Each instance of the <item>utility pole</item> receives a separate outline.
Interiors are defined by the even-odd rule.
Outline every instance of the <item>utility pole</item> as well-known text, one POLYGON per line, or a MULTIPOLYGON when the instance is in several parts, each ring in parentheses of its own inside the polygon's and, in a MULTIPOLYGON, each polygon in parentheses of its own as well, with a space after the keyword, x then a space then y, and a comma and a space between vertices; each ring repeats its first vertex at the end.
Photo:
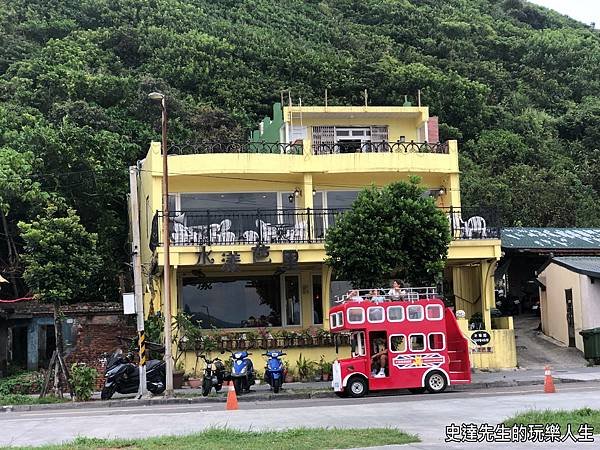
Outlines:
POLYGON ((167 145, 167 119, 166 98, 164 94, 157 92, 152 92, 148 96, 152 101, 160 102, 162 113, 162 136, 161 145, 163 166, 162 181, 162 237, 164 253, 163 276, 164 274, 163 286, 164 290, 163 294, 164 326, 165 351, 164 358, 166 366, 166 383, 165 396, 169 397, 173 396, 173 370, 172 347, 172 328, 170 289, 170 251, 169 228, 168 187, 168 168, 167 145))
POLYGON ((146 352, 144 322, 145 317, 144 312, 141 264, 140 243, 139 206, 137 179, 137 167, 132 165, 129 169, 130 181, 130 206, 131 210, 130 214, 132 230, 132 255, 135 303, 137 318, 138 346, 139 350, 139 386, 137 396, 139 399, 147 394, 146 369, 146 352))

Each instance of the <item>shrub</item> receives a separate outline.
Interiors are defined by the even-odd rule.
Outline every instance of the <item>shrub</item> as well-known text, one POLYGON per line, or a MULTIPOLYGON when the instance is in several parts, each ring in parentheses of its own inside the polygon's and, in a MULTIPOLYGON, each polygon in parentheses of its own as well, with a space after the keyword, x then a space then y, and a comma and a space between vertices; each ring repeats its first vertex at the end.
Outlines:
POLYGON ((71 368, 71 381, 75 396, 78 401, 88 401, 93 393, 98 373, 96 369, 88 366, 84 363, 74 363, 71 368))
POLYGON ((21 394, 26 395, 39 393, 44 380, 43 374, 39 372, 22 372, 0 380, 0 395, 5 396, 15 394, 21 394))

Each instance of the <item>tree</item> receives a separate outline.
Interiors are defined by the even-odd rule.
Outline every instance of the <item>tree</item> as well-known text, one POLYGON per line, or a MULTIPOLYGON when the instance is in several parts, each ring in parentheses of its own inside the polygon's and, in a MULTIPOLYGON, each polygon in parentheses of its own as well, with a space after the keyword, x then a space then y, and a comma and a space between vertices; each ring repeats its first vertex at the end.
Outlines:
POLYGON ((433 284, 443 268, 451 238, 448 219, 430 197, 425 196, 418 179, 414 178, 409 182, 396 182, 382 188, 370 187, 360 192, 351 209, 340 216, 334 226, 329 229, 326 240, 327 263, 334 269, 336 276, 349 281, 356 287, 361 287, 377 285, 392 277, 396 277, 416 285, 433 284))
POLYGON ((53 304, 57 353, 63 355, 62 323, 60 308, 62 303, 69 303, 77 300, 78 295, 83 292, 88 280, 100 262, 96 252, 97 235, 86 231, 75 211, 69 208, 65 214, 60 214, 57 206, 50 206, 31 223, 19 222, 19 228, 26 247, 23 257, 25 265, 24 277, 27 284, 37 298, 53 304))

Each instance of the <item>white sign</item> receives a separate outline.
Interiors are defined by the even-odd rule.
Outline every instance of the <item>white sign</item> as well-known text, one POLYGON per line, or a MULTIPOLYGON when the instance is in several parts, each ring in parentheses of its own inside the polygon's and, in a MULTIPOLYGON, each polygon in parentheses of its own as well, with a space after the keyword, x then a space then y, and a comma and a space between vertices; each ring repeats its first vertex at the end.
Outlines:
POLYGON ((123 306, 124 314, 128 315, 129 314, 136 314, 135 301, 135 297, 134 293, 124 293, 123 296, 123 306))

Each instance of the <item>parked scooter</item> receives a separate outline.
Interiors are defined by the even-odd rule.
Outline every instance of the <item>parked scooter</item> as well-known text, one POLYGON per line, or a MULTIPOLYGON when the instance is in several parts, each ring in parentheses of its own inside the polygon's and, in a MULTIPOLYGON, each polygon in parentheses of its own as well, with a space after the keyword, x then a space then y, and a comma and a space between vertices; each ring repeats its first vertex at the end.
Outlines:
POLYGON ((281 357, 287 354, 282 351, 266 351, 263 355, 268 357, 265 372, 265 380, 271 387, 274 393, 278 393, 282 386, 285 375, 285 368, 281 357))
MULTIPOLYGON (((236 394, 240 394, 243 392, 249 392, 250 388, 255 383, 255 375, 252 361, 249 357, 251 354, 246 351, 240 351, 234 352, 230 351, 231 354, 232 366, 230 378, 233 382, 236 394)), ((224 349, 221 353, 225 353, 224 349)))
MULTIPOLYGON (((122 349, 117 349, 113 354, 108 357, 107 362, 105 376, 105 384, 101 392, 101 400, 109 400, 116 392, 123 394, 138 393, 139 383, 139 366, 133 363, 131 354, 124 355, 122 349)), ((147 388, 152 394, 157 395, 164 392, 166 376, 165 362, 161 360, 149 360, 146 365, 147 388)))
POLYGON ((225 376, 225 366, 219 358, 209 359, 204 355, 198 356, 205 361, 206 365, 204 371, 202 386, 202 395, 207 397, 214 386, 216 392, 220 391, 222 387, 225 376))

